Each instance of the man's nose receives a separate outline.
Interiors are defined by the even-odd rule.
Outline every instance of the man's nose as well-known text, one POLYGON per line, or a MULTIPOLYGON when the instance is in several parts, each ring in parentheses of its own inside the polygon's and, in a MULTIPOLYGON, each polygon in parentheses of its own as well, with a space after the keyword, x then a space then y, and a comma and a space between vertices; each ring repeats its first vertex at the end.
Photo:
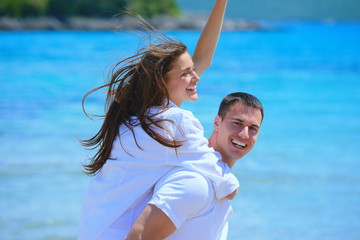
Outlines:
POLYGON ((242 138, 249 138, 249 130, 247 126, 243 127, 239 133, 239 136, 242 138))

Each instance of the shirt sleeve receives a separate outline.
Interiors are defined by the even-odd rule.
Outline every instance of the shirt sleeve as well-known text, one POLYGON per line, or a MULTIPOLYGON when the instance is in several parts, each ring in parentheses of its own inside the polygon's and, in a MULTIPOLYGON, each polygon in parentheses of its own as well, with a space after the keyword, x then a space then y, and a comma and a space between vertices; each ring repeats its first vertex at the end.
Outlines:
POLYGON ((179 166, 197 171, 197 172, 210 179, 215 190, 215 195, 217 199, 222 199, 240 187, 237 179, 230 169, 225 163, 221 161, 221 155, 212 148, 208 146, 208 141, 204 136, 203 128, 198 119, 193 116, 190 112, 186 111, 180 112, 180 110, 175 119, 176 124, 173 128, 174 136, 176 140, 182 140, 182 146, 176 149, 172 148, 167 148, 167 155, 168 163, 172 165, 179 166))
POLYGON ((153 204, 166 214, 176 227, 177 229, 186 221, 202 214, 210 208, 214 194, 211 184, 199 173, 181 168, 175 168, 176 171, 171 171, 158 181, 154 189, 154 193, 152 198, 149 202, 149 204, 153 204))

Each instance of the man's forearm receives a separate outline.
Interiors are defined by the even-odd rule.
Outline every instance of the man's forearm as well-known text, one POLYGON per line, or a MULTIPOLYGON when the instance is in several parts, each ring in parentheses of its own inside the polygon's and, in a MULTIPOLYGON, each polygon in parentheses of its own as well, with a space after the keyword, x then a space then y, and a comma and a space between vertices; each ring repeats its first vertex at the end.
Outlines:
POLYGON ((174 232, 176 228, 172 222, 165 213, 164 213, 158 208, 155 205, 149 204, 144 209, 133 225, 126 239, 127 240, 161 240, 165 238, 174 232))

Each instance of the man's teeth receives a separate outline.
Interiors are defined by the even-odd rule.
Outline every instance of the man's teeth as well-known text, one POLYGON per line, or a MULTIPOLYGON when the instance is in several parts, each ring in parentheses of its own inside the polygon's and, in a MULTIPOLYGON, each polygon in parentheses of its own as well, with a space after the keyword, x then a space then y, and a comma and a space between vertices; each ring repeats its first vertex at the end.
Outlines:
POLYGON ((192 86, 194 87, 188 87, 187 90, 196 90, 196 86, 192 86))
POLYGON ((240 142, 235 140, 232 140, 232 143, 240 147, 245 148, 246 146, 246 144, 240 142))

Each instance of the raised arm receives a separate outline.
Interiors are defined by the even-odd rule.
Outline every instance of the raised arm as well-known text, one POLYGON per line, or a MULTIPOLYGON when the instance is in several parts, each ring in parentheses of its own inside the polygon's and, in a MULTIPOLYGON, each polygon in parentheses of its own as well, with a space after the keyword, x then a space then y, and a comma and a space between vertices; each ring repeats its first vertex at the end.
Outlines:
POLYGON ((198 41, 195 51, 193 55, 193 59, 196 69, 197 74, 200 75, 211 65, 214 54, 222 27, 227 3, 227 0, 216 0, 215 4, 210 15, 206 25, 205 26, 198 41))

